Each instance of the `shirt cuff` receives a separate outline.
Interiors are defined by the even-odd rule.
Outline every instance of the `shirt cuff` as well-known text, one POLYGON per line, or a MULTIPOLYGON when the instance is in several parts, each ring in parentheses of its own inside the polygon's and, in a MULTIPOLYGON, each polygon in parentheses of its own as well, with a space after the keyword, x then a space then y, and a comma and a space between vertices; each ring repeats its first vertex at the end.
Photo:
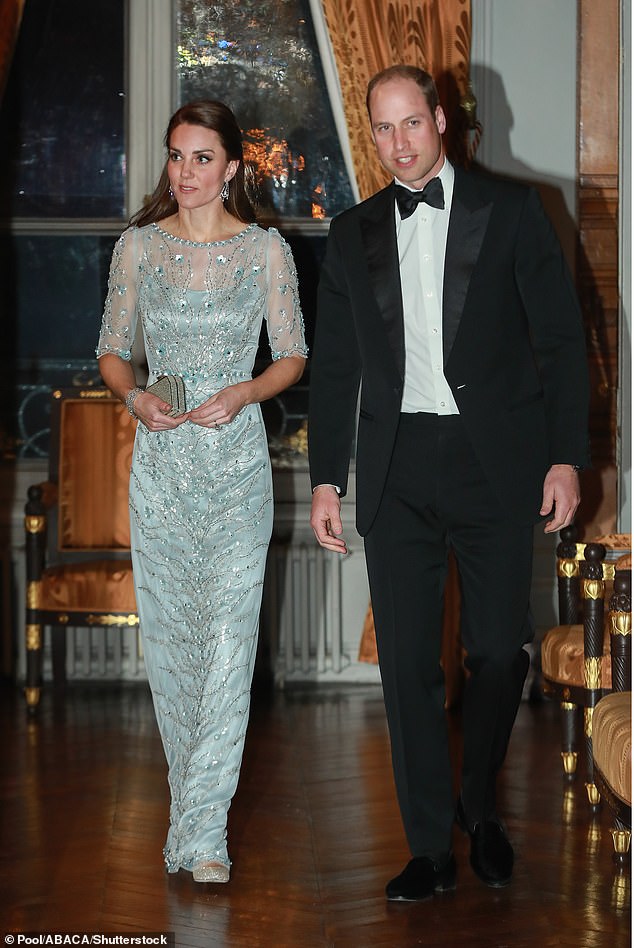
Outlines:
POLYGON ((331 484, 318 484, 320 485, 315 485, 312 490, 313 494, 318 487, 320 487, 326 486, 333 487, 336 491, 339 496, 341 493, 341 489, 337 485, 331 484))

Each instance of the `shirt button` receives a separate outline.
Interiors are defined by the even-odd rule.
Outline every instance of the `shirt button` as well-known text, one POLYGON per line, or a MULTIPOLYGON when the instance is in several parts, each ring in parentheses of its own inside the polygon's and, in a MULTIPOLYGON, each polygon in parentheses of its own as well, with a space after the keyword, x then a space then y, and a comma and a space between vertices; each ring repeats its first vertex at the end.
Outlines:
POLYGON ((432 330, 433 335, 434 334, 438 334, 438 329, 434 327, 432 330))
POLYGON ((443 401, 440 402, 440 407, 445 407, 445 402, 443 401))

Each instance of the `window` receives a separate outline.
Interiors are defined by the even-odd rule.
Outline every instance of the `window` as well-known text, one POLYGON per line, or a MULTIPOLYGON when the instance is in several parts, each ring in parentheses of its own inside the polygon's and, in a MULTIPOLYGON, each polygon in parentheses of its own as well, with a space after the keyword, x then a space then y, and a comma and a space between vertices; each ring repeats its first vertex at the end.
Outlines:
POLYGON ((217 98, 230 105, 243 131, 246 158, 257 168, 263 212, 282 218, 325 219, 354 202, 332 115, 311 20, 308 0, 244 0, 212 4, 204 0, 176 0, 176 105, 200 98, 217 98))
POLYGON ((25 4, 19 38, 0 115, 0 179, 3 183, 0 209, 3 217, 40 219, 47 218, 120 218, 124 215, 125 165, 124 120, 124 0, 31 0, 25 4))

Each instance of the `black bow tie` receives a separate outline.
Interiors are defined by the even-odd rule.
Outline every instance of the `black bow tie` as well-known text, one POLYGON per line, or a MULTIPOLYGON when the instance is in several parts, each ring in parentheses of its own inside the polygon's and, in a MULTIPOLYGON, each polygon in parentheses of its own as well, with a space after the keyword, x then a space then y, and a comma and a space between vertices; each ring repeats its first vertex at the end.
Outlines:
POLYGON ((421 191, 412 191, 399 185, 395 185, 396 191, 396 197, 401 219, 405 219, 412 215, 419 203, 424 202, 432 206, 440 209, 444 209, 444 195, 442 181, 437 177, 433 177, 425 186, 421 191))

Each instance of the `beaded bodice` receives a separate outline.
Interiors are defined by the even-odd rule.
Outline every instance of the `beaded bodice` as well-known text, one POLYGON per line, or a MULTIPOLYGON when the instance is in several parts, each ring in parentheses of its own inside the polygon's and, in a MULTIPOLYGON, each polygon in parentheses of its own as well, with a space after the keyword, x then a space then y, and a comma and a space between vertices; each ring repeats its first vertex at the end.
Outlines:
POLYGON ((273 359, 293 354, 306 355, 296 276, 289 247, 274 228, 267 231, 252 223, 234 238, 214 243, 198 243, 177 238, 163 231, 156 223, 142 228, 130 228, 124 232, 115 246, 97 356, 112 352, 129 361, 139 318, 142 326, 150 380, 161 374, 180 374, 193 389, 199 386, 208 394, 234 377, 250 376, 258 345, 263 313, 266 320, 273 359))

